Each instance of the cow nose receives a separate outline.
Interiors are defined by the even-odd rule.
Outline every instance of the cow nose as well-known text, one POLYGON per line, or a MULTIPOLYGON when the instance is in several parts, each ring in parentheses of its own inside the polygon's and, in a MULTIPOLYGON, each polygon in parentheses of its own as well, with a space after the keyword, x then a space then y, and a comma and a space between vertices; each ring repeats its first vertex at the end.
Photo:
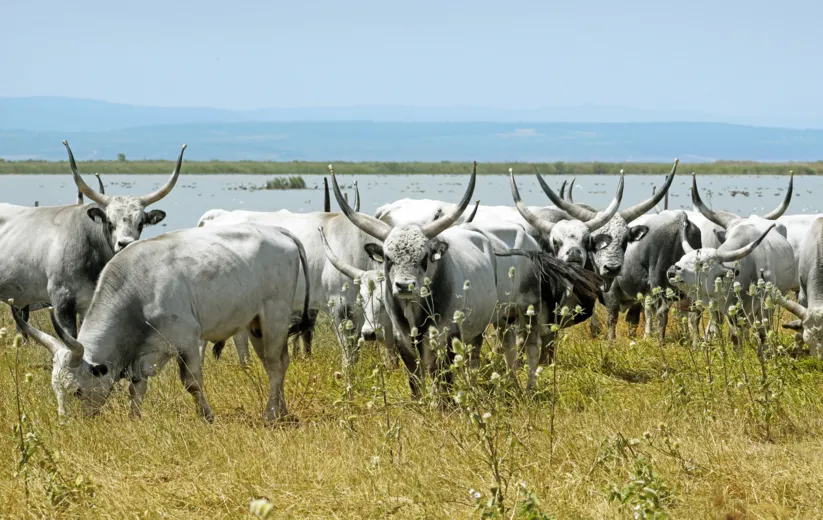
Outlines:
POLYGON ((567 257, 567 262, 581 262, 583 259, 583 254, 581 250, 576 248, 568 251, 567 257))
POLYGON ((375 341, 377 337, 376 332, 372 330, 373 331, 363 331, 362 333, 362 337, 367 341, 375 341))
POLYGON ((617 276, 621 271, 621 265, 605 265, 603 268, 604 275, 611 276, 617 276))
POLYGON ((667 277, 669 278, 673 278, 675 275, 676 271, 676 267, 674 265, 667 270, 667 277))
POLYGON ((117 244, 118 250, 121 250, 125 248, 135 241, 133 240, 135 239, 127 238, 129 239, 124 239, 118 240, 117 244))
POLYGON ((414 282, 404 281, 396 281, 394 285, 395 285, 395 291, 399 293, 410 293, 414 291, 414 282))

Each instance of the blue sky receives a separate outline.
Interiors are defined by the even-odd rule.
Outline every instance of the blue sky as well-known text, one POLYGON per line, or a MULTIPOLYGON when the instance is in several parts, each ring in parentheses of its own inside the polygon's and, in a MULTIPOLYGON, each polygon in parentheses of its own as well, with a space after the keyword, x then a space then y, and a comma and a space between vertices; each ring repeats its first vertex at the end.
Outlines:
POLYGON ((590 105, 626 106, 648 110, 685 111, 729 118, 794 119, 823 116, 823 44, 819 34, 823 3, 809 0, 692 1, 684 2, 591 0, 587 2, 525 1, 420 1, 413 2, 304 0, 299 2, 224 0, 143 0, 135 2, 34 0, 26 2, 4 2, 1 8, 0 96, 50 95, 88 98, 142 105, 219 107, 233 109, 276 107, 378 105, 452 106, 461 105, 507 108, 590 105))

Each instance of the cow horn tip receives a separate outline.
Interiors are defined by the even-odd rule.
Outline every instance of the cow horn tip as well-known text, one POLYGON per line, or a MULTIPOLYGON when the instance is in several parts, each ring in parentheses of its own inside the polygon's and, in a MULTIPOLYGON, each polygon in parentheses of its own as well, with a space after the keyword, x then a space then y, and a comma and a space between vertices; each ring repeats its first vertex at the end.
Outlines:
POLYGON ((186 150, 187 148, 187 144, 183 144, 182 146, 182 150, 186 150))

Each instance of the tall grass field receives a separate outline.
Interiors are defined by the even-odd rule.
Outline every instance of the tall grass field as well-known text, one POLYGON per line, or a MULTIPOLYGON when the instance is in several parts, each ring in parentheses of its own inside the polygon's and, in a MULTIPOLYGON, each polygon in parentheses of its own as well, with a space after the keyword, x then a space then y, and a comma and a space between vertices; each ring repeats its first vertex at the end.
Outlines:
MULTIPOLYGON (((207 353, 205 386, 217 419, 212 425, 198 418, 192 401, 172 367, 150 381, 141 419, 129 418, 127 385, 117 386, 101 415, 86 419, 75 405, 66 419, 58 418, 50 380, 51 358, 41 346, 16 340, 9 310, 3 305, 0 324, 7 331, 0 344, 0 442, 4 463, 0 465, 0 518, 221 518, 471 518, 580 519, 625 518, 823 518, 823 363, 814 358, 789 356, 793 335, 771 335, 772 354, 765 356, 751 343, 740 349, 724 340, 691 348, 688 341, 679 342, 676 322, 663 345, 655 339, 629 338, 622 324, 615 342, 589 338, 588 326, 577 326, 562 333, 555 364, 542 368, 535 392, 520 391, 508 376, 500 354, 485 344, 477 367, 456 360, 454 386, 448 394, 411 402, 404 368, 387 369, 376 345, 365 345, 357 365, 343 370, 339 345, 329 322, 321 320, 312 355, 293 355, 286 382, 287 402, 294 421, 269 426, 261 420, 268 382, 259 361, 242 369, 230 344, 219 361, 207 353)), ((51 332, 48 317, 42 310, 31 317, 35 327, 51 332)))

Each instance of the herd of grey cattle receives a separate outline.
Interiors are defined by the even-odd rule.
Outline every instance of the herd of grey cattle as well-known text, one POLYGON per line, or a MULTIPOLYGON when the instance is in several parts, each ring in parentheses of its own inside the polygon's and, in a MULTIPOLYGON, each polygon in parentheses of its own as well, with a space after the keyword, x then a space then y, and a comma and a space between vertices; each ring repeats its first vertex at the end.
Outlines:
POLYGON ((691 191, 695 211, 657 210, 676 174, 677 160, 661 189, 640 204, 620 210, 624 182, 622 171, 613 202, 602 211, 556 194, 538 174, 537 179, 553 206, 526 206, 521 200, 514 174, 509 171, 514 206, 476 206, 465 216, 476 184, 476 162, 461 202, 403 199, 381 206, 373 216, 359 212, 359 193, 352 209, 330 165, 332 189, 342 213, 330 212, 328 190, 325 211, 308 213, 209 210, 194 227, 139 241, 143 227, 163 221, 165 212, 145 209, 163 199, 174 188, 182 167, 184 144, 169 182, 155 192, 141 197, 107 195, 98 175, 99 192, 83 182, 68 143, 64 142, 79 195, 78 204, 54 207, 31 207, 0 204, 0 299, 9 302, 19 332, 48 348, 53 357, 52 383, 62 415, 69 395, 80 399, 86 413, 98 413, 116 382, 128 379, 133 413, 139 415, 148 380, 172 358, 178 363, 183 384, 196 400, 198 412, 208 420, 213 416, 203 390, 203 347, 212 341, 215 353, 232 337, 242 364, 247 359, 249 340, 268 374, 270 389, 264 417, 273 421, 287 413, 283 385, 289 361, 288 338, 300 336, 309 351, 317 312, 330 312, 344 348, 344 361, 354 364, 362 340, 379 340, 390 363, 400 358, 407 369, 412 396, 420 396, 422 379, 430 374, 446 385, 456 337, 471 350, 480 348, 490 324, 500 333, 500 346, 509 366, 515 368, 525 350, 528 388, 534 386, 539 365, 552 359, 557 329, 590 320, 593 334, 600 334, 593 310, 598 300, 608 309, 606 338, 613 339, 618 315, 624 309, 632 331, 645 312, 647 334, 664 334, 671 300, 636 297, 660 290, 679 296, 682 309, 697 298, 717 316, 737 303, 755 325, 765 322, 772 307, 757 304, 748 290, 724 290, 716 279, 734 279, 743 287, 769 283, 782 294, 798 290, 798 302, 775 298, 800 319, 785 326, 802 331, 802 338, 816 353, 823 342, 823 280, 818 277, 823 261, 823 220, 817 215, 784 216, 792 197, 792 178, 782 205, 765 216, 744 217, 709 209, 701 200, 694 177, 691 191), (56 338, 28 324, 29 310, 48 307, 56 338), (431 344, 445 345, 446 356, 433 355, 431 344))

